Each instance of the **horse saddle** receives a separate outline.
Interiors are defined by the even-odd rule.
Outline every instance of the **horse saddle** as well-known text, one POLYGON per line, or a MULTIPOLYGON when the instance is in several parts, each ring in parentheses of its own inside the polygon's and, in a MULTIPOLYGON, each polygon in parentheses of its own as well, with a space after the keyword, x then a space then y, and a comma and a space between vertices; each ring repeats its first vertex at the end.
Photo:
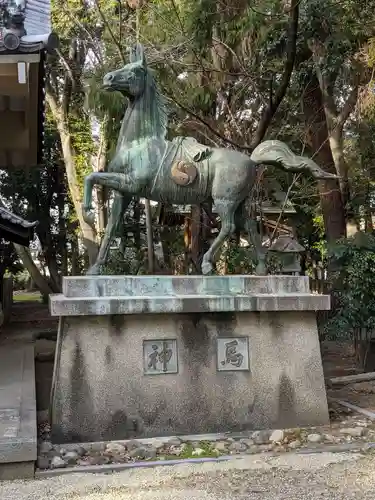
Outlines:
POLYGON ((189 137, 177 137, 172 141, 178 148, 183 159, 173 162, 171 169, 171 176, 173 181, 177 184, 183 186, 187 186, 193 183, 198 174, 198 167, 196 164, 208 159, 212 153, 211 149, 199 143, 196 139, 189 137))

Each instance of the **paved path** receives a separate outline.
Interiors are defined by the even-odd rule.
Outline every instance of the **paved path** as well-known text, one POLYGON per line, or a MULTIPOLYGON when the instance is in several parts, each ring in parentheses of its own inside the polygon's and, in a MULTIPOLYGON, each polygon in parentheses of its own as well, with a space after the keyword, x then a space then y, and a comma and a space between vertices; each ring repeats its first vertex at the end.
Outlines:
POLYGON ((21 460, 31 462, 36 460, 37 454, 36 404, 35 393, 34 344, 30 343, 21 344, 9 342, 0 344, 0 463, 17 462, 21 460))
POLYGON ((375 457, 347 453, 337 454, 325 453, 310 455, 298 455, 290 453, 276 457, 250 456, 242 459, 224 463, 211 463, 149 469, 139 469, 108 475, 69 475, 46 479, 26 482, 0 482, 0 500, 174 500, 318 500, 373 500, 375 484, 375 457))

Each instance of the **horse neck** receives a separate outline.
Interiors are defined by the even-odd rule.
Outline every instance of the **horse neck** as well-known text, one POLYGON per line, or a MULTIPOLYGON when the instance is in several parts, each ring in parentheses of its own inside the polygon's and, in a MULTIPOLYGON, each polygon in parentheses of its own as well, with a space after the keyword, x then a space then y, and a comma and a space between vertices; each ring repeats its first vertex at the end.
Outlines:
POLYGON ((139 97, 131 99, 125 113, 121 127, 117 145, 117 152, 122 148, 129 149, 131 144, 138 143, 154 138, 158 138, 163 139, 165 135, 165 129, 160 115, 162 111, 158 106, 158 98, 154 86, 146 86, 145 92, 139 97))

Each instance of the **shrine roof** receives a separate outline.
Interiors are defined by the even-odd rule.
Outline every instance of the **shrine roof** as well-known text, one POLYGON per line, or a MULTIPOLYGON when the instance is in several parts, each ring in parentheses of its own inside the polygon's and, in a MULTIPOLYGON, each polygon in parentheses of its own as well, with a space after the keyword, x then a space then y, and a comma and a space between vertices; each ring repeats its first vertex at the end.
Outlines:
POLYGON ((55 49, 58 44, 58 36, 52 33, 51 22, 51 0, 0 0, 0 53, 8 52, 13 53, 35 53, 47 48, 55 49))
POLYGON ((8 210, 4 207, 0 206, 0 218, 3 220, 7 221, 12 224, 19 225, 20 227, 27 228, 31 228, 36 226, 38 222, 30 222, 8 210))
POLYGON ((40 35, 52 32, 51 25, 51 0, 26 0, 25 15, 25 23, 24 23, 27 35, 40 35))

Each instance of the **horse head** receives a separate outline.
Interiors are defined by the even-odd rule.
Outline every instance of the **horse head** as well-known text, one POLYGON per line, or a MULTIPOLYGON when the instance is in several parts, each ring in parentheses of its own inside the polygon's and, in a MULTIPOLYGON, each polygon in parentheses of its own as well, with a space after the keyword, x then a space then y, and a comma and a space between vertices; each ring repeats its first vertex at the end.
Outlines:
POLYGON ((130 62, 122 68, 108 73, 104 76, 103 83, 103 88, 108 91, 118 91, 130 99, 139 97, 143 94, 145 90, 148 71, 144 51, 142 45, 138 44, 130 50, 130 62))

